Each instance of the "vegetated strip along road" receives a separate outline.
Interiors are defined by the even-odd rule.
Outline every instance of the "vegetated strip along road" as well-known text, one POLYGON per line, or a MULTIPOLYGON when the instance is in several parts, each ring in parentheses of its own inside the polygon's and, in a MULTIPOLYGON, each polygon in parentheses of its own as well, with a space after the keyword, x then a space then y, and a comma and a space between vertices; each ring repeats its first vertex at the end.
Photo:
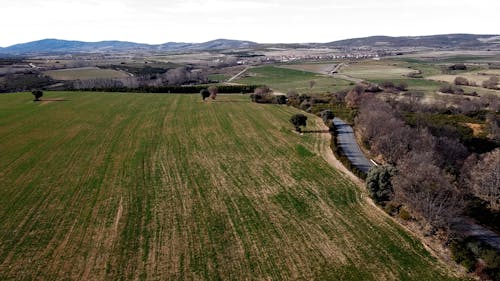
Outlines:
POLYGON ((338 136, 337 135, 338 142, 344 153, 352 164, 360 170, 366 174, 373 165, 366 157, 361 150, 358 145, 356 141, 352 127, 342 120, 338 118, 334 118, 333 122, 336 128, 337 128, 338 136))
MULTIPOLYGON (((335 118, 333 121, 338 131, 338 142, 344 153, 355 167, 366 173, 368 172, 373 165, 364 155, 358 145, 355 138, 352 127, 339 118, 335 118)), ((483 242, 500 251, 500 236, 496 233, 478 224, 472 220, 467 218, 458 218, 454 220, 451 228, 455 232, 465 236, 466 237, 471 237, 483 242)))

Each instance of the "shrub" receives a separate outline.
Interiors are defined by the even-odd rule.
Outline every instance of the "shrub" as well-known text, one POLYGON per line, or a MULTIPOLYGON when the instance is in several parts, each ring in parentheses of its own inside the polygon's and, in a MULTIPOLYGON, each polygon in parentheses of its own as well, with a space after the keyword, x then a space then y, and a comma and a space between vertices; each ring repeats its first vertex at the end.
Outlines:
POLYGON ((301 132, 301 130, 300 126, 306 126, 307 124, 307 116, 306 116, 302 114, 296 114, 292 116, 289 121, 294 125, 295 129, 297 132, 301 132))
POLYGON ((461 88, 457 86, 449 84, 447 84, 440 87, 439 91, 443 93, 454 94, 464 94, 464 90, 461 88))
POLYGON ((486 249, 488 250, 484 250, 481 254, 481 257, 484 261, 486 263, 486 267, 483 271, 487 276, 493 280, 500 280, 500 253, 492 249, 486 249))
POLYGON ((35 98, 34 101, 40 101, 40 99, 43 95, 43 92, 40 90, 36 90, 31 93, 33 94, 35 98))
POLYGON ((382 88, 390 89, 395 87, 394 83, 390 81, 382 81, 380 84, 380 86, 384 87, 382 88))
POLYGON ((460 76, 455 78, 454 83, 456 85, 462 85, 467 86, 469 85, 469 81, 465 78, 460 76))
POLYGON ((463 266, 470 272, 474 270, 475 269, 476 259, 473 252, 467 247, 467 245, 466 241, 462 240, 453 240, 450 244, 450 250, 452 255, 452 259, 463 266))
POLYGON ((202 89, 200 92, 203 101, 210 96, 210 92, 206 89, 202 89))
POLYGON ((389 201, 393 196, 394 192, 393 187, 391 182, 391 178, 395 172, 395 168, 388 165, 382 166, 375 166, 370 169, 367 175, 366 180, 366 185, 371 197, 375 202, 380 203, 385 201, 389 201))
POLYGON ((332 111, 328 109, 321 111, 319 114, 321 118, 322 118, 325 123, 329 122, 327 121, 333 119, 334 119, 335 116, 334 115, 332 111))
POLYGON ((365 92, 375 93, 383 91, 382 90, 378 85, 374 84, 370 84, 365 90, 365 92))
POLYGON ((400 206, 395 204, 391 202, 385 204, 384 209, 385 212, 392 216, 393 215, 399 212, 400 206))
POLYGON ((287 103, 287 99, 286 96, 282 95, 276 95, 278 96, 274 96, 273 101, 273 103, 278 104, 285 104, 287 103))
POLYGON ((459 64, 454 64, 448 67, 449 70, 465 70, 467 69, 466 65, 462 63, 457 63, 459 64))
POLYGON ((207 89, 210 94, 210 97, 214 100, 215 100, 218 92, 218 87, 211 85, 213 86, 208 87, 208 89, 207 89))
POLYGON ((254 91, 254 93, 250 95, 250 97, 253 102, 260 103, 273 103, 275 99, 274 98, 272 94, 272 92, 269 87, 264 86, 262 87, 257 87, 254 91))
POLYGON ((407 210, 403 208, 404 209, 401 209, 399 213, 399 217, 404 220, 407 221, 411 219, 411 215, 407 210))
POLYGON ((404 82, 399 83, 398 86, 397 84, 395 88, 400 91, 407 91, 408 89, 408 84, 404 82))
POLYGON ((483 81, 482 85, 484 88, 493 89, 497 89, 497 85, 499 82, 499 78, 495 76, 491 76, 488 80, 484 81, 483 81))

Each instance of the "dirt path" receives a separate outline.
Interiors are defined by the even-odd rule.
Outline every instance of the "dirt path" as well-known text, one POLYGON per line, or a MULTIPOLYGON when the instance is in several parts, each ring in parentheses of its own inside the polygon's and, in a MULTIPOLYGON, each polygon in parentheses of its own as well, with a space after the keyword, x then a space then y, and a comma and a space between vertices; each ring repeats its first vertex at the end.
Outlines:
POLYGON ((230 82, 236 79, 247 71, 250 67, 247 67, 240 72, 234 76, 228 79, 227 82, 230 82))

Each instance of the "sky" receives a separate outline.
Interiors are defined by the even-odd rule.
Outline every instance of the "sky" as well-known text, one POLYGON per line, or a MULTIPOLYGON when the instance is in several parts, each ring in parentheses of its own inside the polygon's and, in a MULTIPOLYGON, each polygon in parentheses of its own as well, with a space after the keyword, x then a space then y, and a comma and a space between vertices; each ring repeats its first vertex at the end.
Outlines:
POLYGON ((329 42, 344 39, 377 35, 400 36, 413 36, 455 33, 500 34, 500 0, 494 0, 341 0, 159 0, 0 0, 0 47, 6 47, 14 44, 49 38, 86 41, 119 40, 141 43, 158 44, 169 42, 203 42, 221 38, 255 41, 261 43, 284 43, 329 42))

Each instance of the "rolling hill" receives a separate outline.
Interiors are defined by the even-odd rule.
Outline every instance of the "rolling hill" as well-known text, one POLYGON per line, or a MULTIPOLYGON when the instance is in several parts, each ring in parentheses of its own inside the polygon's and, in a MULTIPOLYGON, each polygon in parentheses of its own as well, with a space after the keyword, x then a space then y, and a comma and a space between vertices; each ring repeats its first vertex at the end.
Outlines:
POLYGON ((334 47, 391 47, 395 48, 410 47, 447 48, 454 48, 459 47, 466 48, 491 46, 493 45, 500 46, 500 35, 485 35, 463 34, 448 34, 446 35, 416 36, 401 37, 379 36, 375 36, 343 40, 331 42, 323 45, 334 47))
POLYGON ((282 44, 261 44, 250 41, 219 39, 201 43, 168 42, 163 44, 154 45, 120 41, 108 41, 94 42, 72 41, 53 39, 47 39, 19 44, 4 48, 0 48, 0 54, 11 55, 48 54, 75 53, 107 53, 144 52, 180 52, 226 50, 276 47, 293 49, 298 48, 395 48, 422 47, 440 49, 458 49, 462 48, 487 49, 491 48, 500 49, 500 35, 449 34, 445 35, 417 36, 394 37, 386 36, 375 36, 342 40, 325 43, 304 43, 282 44))
POLYGON ((156 45, 143 44, 131 42, 119 41, 109 41, 93 42, 73 41, 53 39, 44 39, 42 40, 19 44, 14 45, 9 47, 0 49, 0 53, 17 55, 36 54, 71 53, 108 53, 112 52, 157 51, 192 51, 211 50, 232 49, 247 48, 255 45, 258 43, 247 41, 220 39, 214 40, 202 43, 191 43, 169 42, 164 44, 156 45))

